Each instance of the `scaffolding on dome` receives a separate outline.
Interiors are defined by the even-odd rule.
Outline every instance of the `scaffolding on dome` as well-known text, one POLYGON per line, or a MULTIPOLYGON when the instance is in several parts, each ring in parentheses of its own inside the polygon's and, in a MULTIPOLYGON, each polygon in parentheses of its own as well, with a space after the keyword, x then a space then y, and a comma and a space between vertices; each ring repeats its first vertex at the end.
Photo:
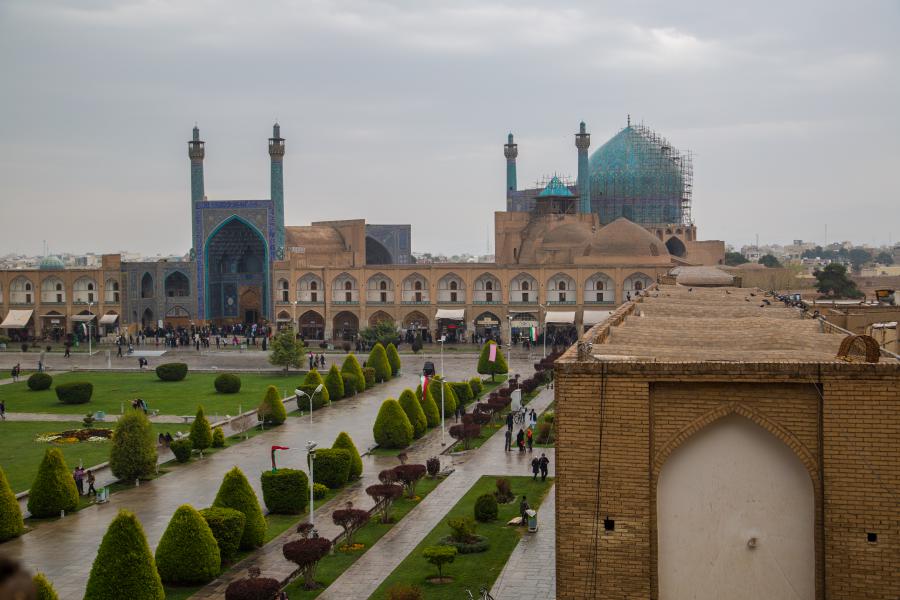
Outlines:
POLYGON ((690 225, 693 181, 692 153, 679 151, 665 138, 643 124, 632 125, 629 118, 628 125, 595 152, 591 159, 591 191, 593 211, 599 214, 601 222, 606 224, 621 216, 641 225, 668 224, 690 225))

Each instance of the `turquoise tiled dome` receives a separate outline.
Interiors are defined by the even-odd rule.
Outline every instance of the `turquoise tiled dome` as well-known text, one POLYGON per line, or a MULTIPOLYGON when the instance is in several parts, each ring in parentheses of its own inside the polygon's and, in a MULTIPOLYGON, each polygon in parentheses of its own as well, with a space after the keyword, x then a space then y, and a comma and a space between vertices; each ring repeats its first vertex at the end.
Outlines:
POLYGON ((65 269, 65 265, 61 259, 57 256, 53 255, 49 255, 44 257, 41 261, 39 267, 40 270, 61 270, 65 269))

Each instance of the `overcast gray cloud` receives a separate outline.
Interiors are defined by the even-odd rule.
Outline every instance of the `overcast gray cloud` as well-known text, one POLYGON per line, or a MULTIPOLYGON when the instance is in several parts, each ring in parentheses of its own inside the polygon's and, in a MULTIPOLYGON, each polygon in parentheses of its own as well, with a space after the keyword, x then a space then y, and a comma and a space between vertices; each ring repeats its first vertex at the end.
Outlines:
POLYGON ((504 209, 505 162, 501 150, 507 131, 515 132, 519 146, 519 181, 521 186, 551 172, 575 173, 574 133, 580 120, 587 120, 595 148, 624 125, 626 112, 656 128, 678 147, 695 151, 695 217, 702 237, 747 244, 758 232, 761 241, 822 240, 826 222, 830 238, 878 244, 900 237, 896 173, 900 164, 900 3, 885 1, 836 2, 672 3, 526 2, 323 1, 220 2, 211 0, 0 0, 0 190, 5 225, 0 250, 38 253, 45 238, 54 251, 184 252, 190 246, 188 137, 196 120, 207 143, 206 190, 211 199, 269 197, 267 140, 276 117, 287 140, 285 175, 287 223, 362 217, 373 223, 413 223, 414 250, 481 253, 494 211, 504 209))

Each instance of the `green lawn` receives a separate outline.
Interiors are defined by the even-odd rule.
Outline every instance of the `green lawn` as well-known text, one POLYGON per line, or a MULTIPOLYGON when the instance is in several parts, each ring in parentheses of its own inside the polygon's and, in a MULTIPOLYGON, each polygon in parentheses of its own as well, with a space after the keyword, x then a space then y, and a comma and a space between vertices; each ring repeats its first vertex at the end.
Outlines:
POLYGON ((292 600, 309 600, 317 597, 363 554, 367 551, 401 519, 405 517, 413 508, 439 484, 441 480, 426 478, 417 485, 416 492, 418 500, 403 498, 395 503, 392 509, 393 524, 383 524, 374 519, 357 532, 354 537, 354 543, 364 544, 364 548, 357 551, 344 551, 337 548, 319 563, 316 570, 316 581, 322 586, 315 590, 304 590, 302 578, 296 580, 285 589, 292 600))
MULTIPOLYGON (((495 491, 496 476, 485 476, 478 480, 446 516, 399 565, 368 599, 371 600, 384 600, 388 589, 393 585, 400 583, 419 586, 428 600, 456 600, 467 598, 466 589, 470 589, 476 595, 481 586, 490 589, 523 534, 524 528, 505 526, 506 522, 519 514, 519 501, 522 495, 526 495, 532 508, 538 507, 552 484, 551 478, 544 482, 526 477, 509 477, 516 499, 511 503, 500 505, 499 519, 492 523, 478 523, 477 533, 488 538, 490 542, 489 550, 481 553, 458 555, 454 562, 444 567, 444 574, 453 578, 453 582, 442 584, 428 583, 427 578, 438 576, 436 569, 422 557, 423 550, 429 546, 437 545, 438 541, 450 533, 450 528, 446 525, 447 519, 473 515, 474 503, 478 496, 495 491)), ((540 531, 532 535, 544 535, 540 531)))
POLYGON ((291 395, 296 386, 302 382, 302 374, 292 373, 286 377, 274 374, 239 373, 242 383, 241 391, 236 394, 221 394, 215 391, 213 384, 216 373, 189 373, 184 381, 176 382, 162 382, 151 369, 145 372, 131 372, 127 373, 79 371, 54 375, 54 386, 45 391, 30 391, 24 381, 0 386, 0 399, 5 400, 7 412, 49 413, 83 415, 90 411, 103 411, 109 414, 120 414, 122 405, 128 408, 133 399, 139 397, 145 400, 151 409, 159 410, 160 414, 177 415, 195 414, 198 404, 203 404, 208 417, 237 414, 239 405, 244 412, 258 406, 268 385, 275 385, 282 394, 291 395), (91 401, 85 404, 72 405, 59 402, 53 388, 56 384, 70 381, 88 381, 95 385, 91 401))

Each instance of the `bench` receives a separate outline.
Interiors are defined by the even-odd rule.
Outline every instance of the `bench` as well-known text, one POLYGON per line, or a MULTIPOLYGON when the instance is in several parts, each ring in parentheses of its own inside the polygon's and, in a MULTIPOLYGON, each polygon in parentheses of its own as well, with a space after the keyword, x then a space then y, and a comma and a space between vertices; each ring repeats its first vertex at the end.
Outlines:
POLYGON ((195 420, 195 415, 181 415, 178 417, 182 418, 184 423, 190 423, 194 418, 195 420))

